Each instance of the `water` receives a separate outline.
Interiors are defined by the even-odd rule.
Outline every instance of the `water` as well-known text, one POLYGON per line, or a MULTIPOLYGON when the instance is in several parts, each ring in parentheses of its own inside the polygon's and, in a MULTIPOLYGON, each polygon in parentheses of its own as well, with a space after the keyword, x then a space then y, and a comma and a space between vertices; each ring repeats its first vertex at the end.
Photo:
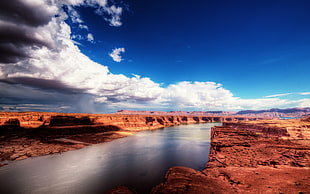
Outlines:
POLYGON ((280 117, 280 119, 300 119, 302 117, 280 117))
POLYGON ((148 193, 152 187, 162 182, 166 172, 170 167, 177 166, 184 166, 193 168, 198 170, 202 170, 207 161, 210 144, 210 131, 211 127, 222 124, 218 123, 208 123, 204 124, 185 125, 158 130, 141 132, 134 135, 107 143, 94 145, 81 149, 54 155, 43 156, 19 161, 15 161, 6 166, 0 168, 0 193, 35 193, 56 194, 103 193, 117 186, 124 185, 134 189, 139 193, 148 193))

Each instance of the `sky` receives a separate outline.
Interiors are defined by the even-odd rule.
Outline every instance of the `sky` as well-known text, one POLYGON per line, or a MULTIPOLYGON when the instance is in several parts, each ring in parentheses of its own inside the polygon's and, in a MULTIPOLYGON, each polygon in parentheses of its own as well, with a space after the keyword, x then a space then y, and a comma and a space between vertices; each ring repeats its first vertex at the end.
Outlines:
POLYGON ((0 111, 31 111, 109 113, 119 110, 205 111, 221 110, 225 111, 256 110, 275 108, 310 107, 310 78, 308 74, 310 67, 310 0, 198 0, 194 1, 182 0, 48 0, 11 0, 0 2, 0 111))

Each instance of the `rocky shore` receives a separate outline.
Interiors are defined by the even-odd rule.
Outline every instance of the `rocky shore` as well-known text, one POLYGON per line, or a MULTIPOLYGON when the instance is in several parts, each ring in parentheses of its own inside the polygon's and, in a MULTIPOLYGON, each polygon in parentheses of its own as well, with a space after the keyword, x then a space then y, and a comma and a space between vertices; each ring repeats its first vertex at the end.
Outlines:
POLYGON ((212 129, 211 146, 208 163, 203 171, 198 171, 184 167, 174 167, 169 170, 165 177, 165 182, 154 187, 151 193, 156 194, 160 194, 203 193, 280 193, 297 194, 310 193, 310 135, 309 131, 310 123, 310 117, 293 120, 271 120, 259 121, 237 122, 227 122, 221 127, 215 127, 212 129))
POLYGON ((11 160, 19 160, 31 157, 57 153, 78 149, 93 144, 107 142, 111 141, 115 139, 125 137, 144 130, 151 130, 183 124, 189 124, 207 122, 240 121, 241 120, 257 120, 253 117, 219 116, 197 116, 165 115, 126 115, 104 114, 74 114, 38 112, 24 112, 20 113, 4 112, 0 112, 0 166, 5 164, 11 160))

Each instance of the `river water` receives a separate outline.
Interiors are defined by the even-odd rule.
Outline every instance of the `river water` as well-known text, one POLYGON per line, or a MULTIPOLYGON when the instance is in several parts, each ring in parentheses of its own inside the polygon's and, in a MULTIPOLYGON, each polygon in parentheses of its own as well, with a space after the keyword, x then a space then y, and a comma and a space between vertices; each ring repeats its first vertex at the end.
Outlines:
POLYGON ((82 194, 103 193, 119 185, 124 185, 134 189, 139 193, 148 193, 152 187, 162 182, 165 174, 170 167, 177 166, 184 166, 193 168, 198 170, 202 170, 207 162, 210 145, 210 129, 214 126, 221 125, 221 123, 206 123, 204 124, 184 125, 151 131, 144 131, 128 137, 115 140, 107 143, 92 145, 79 150, 76 150, 60 154, 37 157, 19 161, 12 162, 5 166, 0 168, 0 193, 9 193, 58 194, 82 194))

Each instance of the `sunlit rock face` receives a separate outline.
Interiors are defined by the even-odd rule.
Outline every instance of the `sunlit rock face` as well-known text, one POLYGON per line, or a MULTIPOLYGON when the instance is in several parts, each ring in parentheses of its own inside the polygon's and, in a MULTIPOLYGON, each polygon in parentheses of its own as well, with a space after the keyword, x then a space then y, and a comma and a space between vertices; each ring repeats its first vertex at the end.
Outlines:
POLYGON ((168 170, 165 179, 167 180, 153 188, 152 193, 238 193, 305 193, 309 192, 310 184, 310 139, 308 126, 310 123, 308 120, 309 116, 302 119, 290 120, 269 120, 253 121, 233 123, 224 123, 224 126, 212 128, 211 135, 211 145, 208 163, 203 171, 196 171, 192 169, 181 167, 174 167, 168 170))
POLYGON ((240 121, 241 120, 256 120, 256 117, 240 116, 235 116, 193 115, 171 114, 168 115, 164 114, 160 115, 160 114, 153 115, 145 114, 139 115, 141 114, 104 114, 62 113, 33 112, 16 113, 2 112, 0 115, 0 125, 17 125, 24 128, 34 128, 42 126, 62 126, 85 125, 112 125, 118 127, 122 129, 143 130, 150 129, 155 129, 177 125, 182 124, 188 124, 208 122, 240 121))
POLYGON ((99 143, 108 142, 118 138, 125 137, 144 130, 153 130, 183 124, 188 124, 212 122, 234 121, 243 120, 252 120, 257 118, 250 117, 218 116, 162 115, 128 115, 106 114, 81 114, 73 113, 69 114, 63 113, 31 112, 14 113, 0 112, 1 144, 0 151, 0 161, 11 160, 20 160, 30 157, 57 153, 82 148, 88 145, 99 143))

